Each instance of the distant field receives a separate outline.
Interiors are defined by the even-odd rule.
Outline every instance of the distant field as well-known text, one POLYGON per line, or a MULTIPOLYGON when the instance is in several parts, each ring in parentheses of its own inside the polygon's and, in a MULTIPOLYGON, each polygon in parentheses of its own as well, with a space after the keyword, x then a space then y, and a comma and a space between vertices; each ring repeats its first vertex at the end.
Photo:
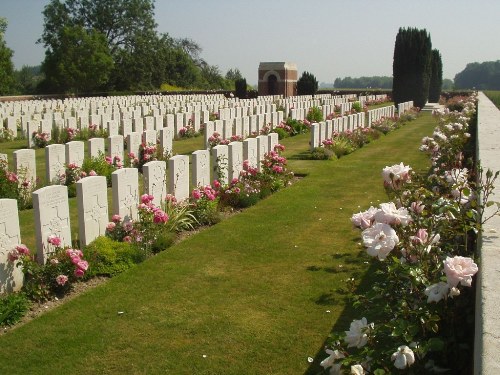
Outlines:
POLYGON ((498 108, 500 109, 500 91, 484 91, 485 95, 487 95, 497 107, 498 108))

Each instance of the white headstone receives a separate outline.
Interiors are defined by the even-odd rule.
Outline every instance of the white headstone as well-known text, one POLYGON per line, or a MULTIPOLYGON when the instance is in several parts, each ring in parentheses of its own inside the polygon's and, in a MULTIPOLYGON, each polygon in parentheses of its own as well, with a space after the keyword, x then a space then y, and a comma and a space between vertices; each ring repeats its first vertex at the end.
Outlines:
POLYGON ((248 138, 243 141, 243 158, 244 160, 248 160, 250 166, 257 169, 258 163, 259 165, 258 160, 257 139, 255 138, 248 138))
POLYGON ((80 246, 86 246, 96 238, 105 235, 106 227, 109 220, 107 194, 107 182, 105 176, 89 176, 76 182, 77 201, 79 226, 79 234, 80 246))
POLYGON ((138 217, 137 206, 139 201, 138 178, 138 170, 135 168, 124 168, 116 170, 112 174, 112 195, 113 209, 111 213, 120 215, 124 221, 136 220, 138 217))
POLYGON ((211 151, 212 159, 212 168, 214 173, 214 179, 217 179, 223 185, 228 184, 229 180, 229 173, 228 162, 229 164, 228 146, 226 145, 218 145, 213 147, 211 151))
POLYGON ((243 142, 231 142, 228 146, 228 178, 231 182, 234 178, 239 179, 240 173, 243 169, 243 142))
POLYGON ((80 167, 82 166, 84 159, 85 155, 84 148, 84 141, 71 141, 65 144, 66 159, 66 163, 69 164, 73 163, 80 167))
POLYGON ((137 132, 132 132, 127 135, 127 150, 129 154, 133 154, 135 158, 139 158, 139 153, 142 140, 141 139, 141 134, 137 132))
POLYGON ((257 146, 258 166, 257 166, 259 173, 261 170, 261 162, 264 158, 265 154, 269 152, 268 148, 269 144, 268 137, 265 135, 261 135, 256 137, 257 141, 257 146))
POLYGON ((62 144, 54 144, 48 145, 45 149, 45 156, 46 178, 45 184, 61 184, 61 176, 65 174, 65 164, 66 160, 65 151, 65 146, 62 144))
POLYGON ((210 151, 206 150, 197 150, 192 153, 192 182, 195 187, 204 186, 210 185, 211 181, 210 176, 210 151))
POLYGON ((151 145, 156 145, 157 141, 157 134, 156 130, 145 130, 142 134, 142 140, 143 144, 150 146, 151 145))
POLYGON ((163 155, 166 156, 172 155, 173 151, 173 141, 174 135, 173 128, 167 127, 163 127, 165 128, 160 129, 160 146, 162 150, 163 155))
POLYGON ((20 231, 18 213, 17 201, 14 199, 0 199, 0 295, 9 292, 19 291, 23 283, 23 274, 21 268, 17 266, 17 262, 12 262, 8 260, 8 253, 21 243, 20 231))
POLYGON ((143 166, 144 186, 144 192, 154 197, 152 202, 158 207, 165 198, 167 193, 166 184, 166 161, 151 161, 144 164, 143 166))
POLYGON ((274 151, 274 147, 278 144, 279 144, 279 137, 277 133, 270 133, 268 136, 268 148, 269 152, 272 151, 274 151))
POLYGON ((180 201, 189 198, 189 155, 177 155, 170 158, 168 162, 169 177, 168 180, 168 192, 176 197, 177 200, 180 201))
POLYGON ((61 239, 61 247, 71 246, 71 237, 67 186, 62 185, 55 185, 41 188, 32 193, 33 199, 36 244, 37 246, 37 260, 40 264, 44 264, 49 253, 55 251, 55 247, 48 242, 49 236, 55 236, 61 239))
POLYGON ((113 160, 116 156, 121 161, 123 160, 124 152, 123 136, 121 135, 114 135, 116 136, 111 136, 107 138, 107 143, 108 141, 107 148, 108 156, 110 156, 113 160))
POLYGON ((14 168, 15 173, 19 176, 21 176, 28 181, 32 181, 30 182, 35 184, 37 175, 36 172, 36 159, 35 150, 31 149, 21 149, 13 152, 14 168))
POLYGON ((87 147, 88 155, 91 159, 93 157, 97 157, 101 154, 104 155, 105 153, 105 143, 104 138, 92 138, 87 141, 87 147))

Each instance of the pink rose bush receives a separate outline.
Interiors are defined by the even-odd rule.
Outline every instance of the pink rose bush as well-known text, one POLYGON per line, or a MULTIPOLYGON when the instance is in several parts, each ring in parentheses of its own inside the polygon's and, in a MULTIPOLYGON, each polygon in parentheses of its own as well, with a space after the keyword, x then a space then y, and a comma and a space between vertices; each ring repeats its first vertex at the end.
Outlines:
MULTIPOLYGON (((468 130, 473 120, 475 95, 471 95, 462 112, 444 111, 435 114, 437 126, 432 136, 423 139, 421 150, 429 155, 432 167, 427 175, 416 174, 410 166, 401 163, 385 167, 382 172, 382 181, 391 200, 352 215, 351 223, 360 229, 362 242, 368 254, 376 260, 375 275, 370 277, 371 284, 367 292, 352 296, 355 307, 368 316, 378 317, 374 323, 368 324, 367 319, 355 320, 348 331, 332 334, 328 351, 329 357, 322 362, 335 373, 346 373, 350 368, 352 373, 390 373, 394 372, 433 373, 445 367, 451 373, 463 373, 464 359, 468 362, 473 328, 469 313, 474 307, 474 278, 479 269, 474 260, 475 236, 487 219, 484 214, 497 175, 490 171, 484 172, 468 162, 473 155, 467 154, 468 130), (464 343, 460 348, 446 343, 464 343), (483 202, 477 200, 478 195, 483 197, 483 202)), ((495 215, 499 213, 498 207, 488 214, 495 215)))
POLYGON ((60 237, 51 234, 47 239, 49 245, 47 258, 44 264, 40 264, 35 261, 35 257, 25 245, 17 245, 9 254, 9 260, 21 268, 24 274, 24 281, 23 290, 29 298, 38 301, 44 301, 53 297, 63 295, 72 289, 74 283, 86 276, 86 272, 89 268, 89 263, 84 258, 84 253, 80 250, 67 247, 62 247, 62 241, 60 237))

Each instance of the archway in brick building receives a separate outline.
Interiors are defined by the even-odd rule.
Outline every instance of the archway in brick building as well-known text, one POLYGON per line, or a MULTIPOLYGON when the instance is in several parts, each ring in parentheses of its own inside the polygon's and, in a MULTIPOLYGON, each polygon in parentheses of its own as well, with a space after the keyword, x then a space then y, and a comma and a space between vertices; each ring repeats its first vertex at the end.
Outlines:
POLYGON ((275 74, 271 74, 268 78, 268 95, 274 95, 278 94, 278 79, 275 74))

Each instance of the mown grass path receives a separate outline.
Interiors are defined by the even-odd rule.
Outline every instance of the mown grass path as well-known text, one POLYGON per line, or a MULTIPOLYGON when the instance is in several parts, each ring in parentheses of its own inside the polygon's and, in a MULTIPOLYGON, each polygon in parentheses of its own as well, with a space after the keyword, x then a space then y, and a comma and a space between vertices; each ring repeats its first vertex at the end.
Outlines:
POLYGON ((300 160, 300 155, 307 151, 309 135, 284 140, 291 169, 308 176, 257 205, 187 239, 129 271, 24 325, 0 338, 0 374, 61 374, 65 373, 118 374, 296 374, 314 372, 325 340, 332 328, 346 330, 353 316, 342 292, 347 278, 355 277, 357 285, 369 286, 368 258, 359 246, 359 231, 352 228, 349 218, 353 213, 387 199, 381 183, 381 168, 403 161, 418 170, 427 170, 428 162, 418 148, 421 138, 431 133, 435 123, 429 114, 423 114, 419 119, 392 133, 337 161, 300 160), (312 366, 307 361, 308 355, 317 358, 312 366))

